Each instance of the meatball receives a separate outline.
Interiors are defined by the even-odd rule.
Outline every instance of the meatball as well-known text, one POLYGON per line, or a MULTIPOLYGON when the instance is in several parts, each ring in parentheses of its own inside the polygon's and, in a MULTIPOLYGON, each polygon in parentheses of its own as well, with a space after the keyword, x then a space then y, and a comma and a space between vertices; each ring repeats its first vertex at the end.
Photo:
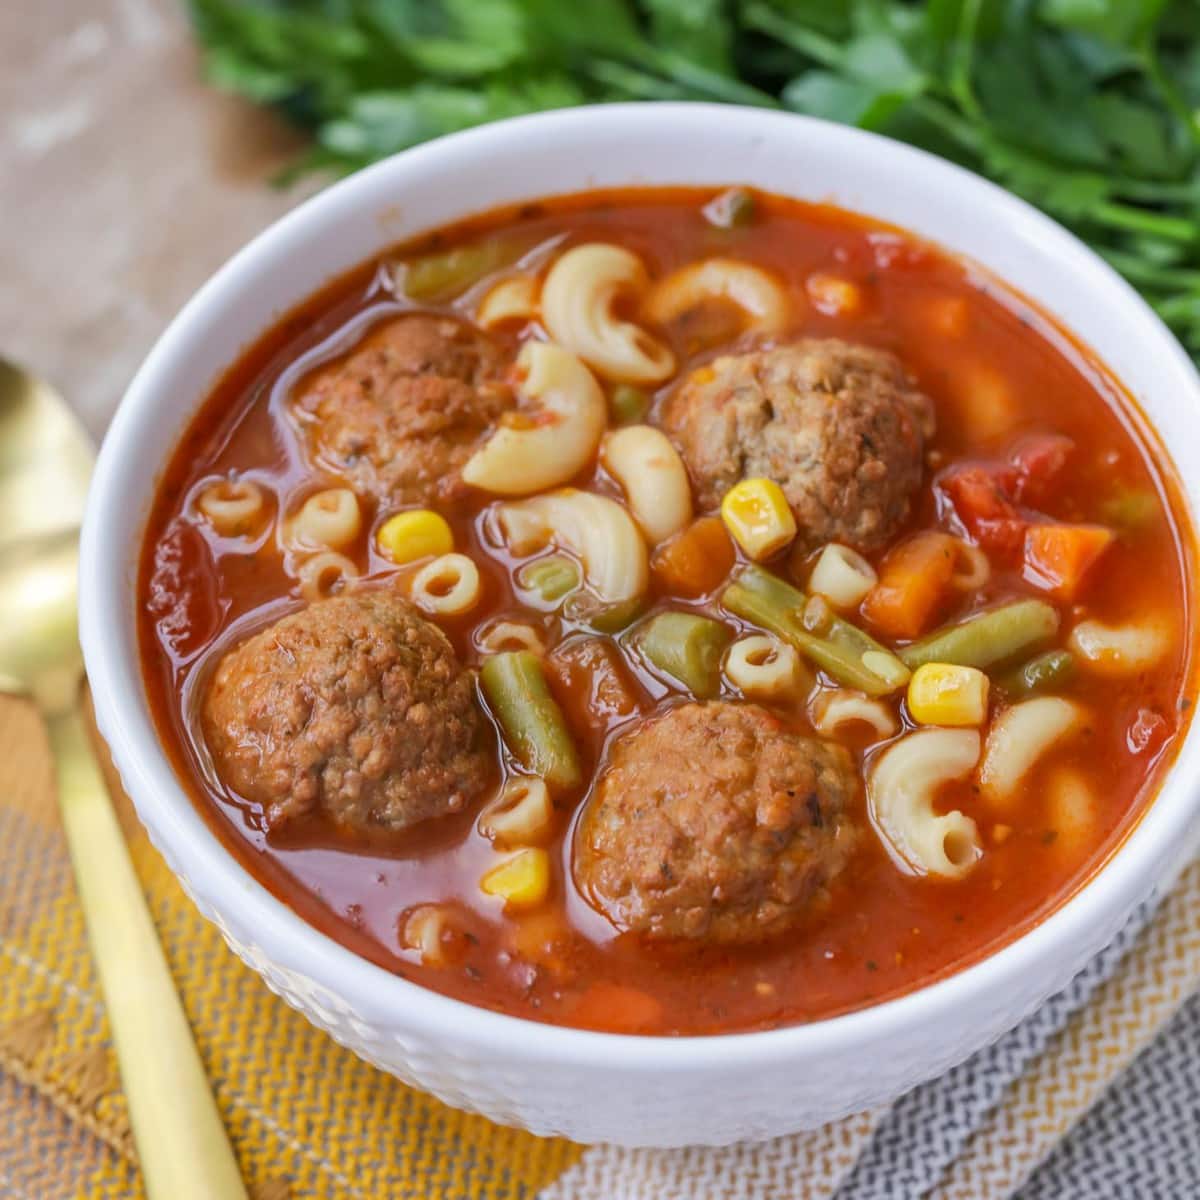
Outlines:
POLYGON ((216 668, 202 705, 202 729, 218 775, 229 788, 260 807, 272 832, 317 812, 349 830, 397 832, 434 817, 463 809, 491 781, 492 759, 471 675, 460 665, 446 635, 390 590, 332 596, 286 617, 226 653, 216 668))
POLYGON ((845 809, 856 785, 851 758, 842 747, 792 733, 760 706, 718 701, 686 704, 636 728, 615 742, 608 765, 582 816, 575 846, 575 876, 583 894, 620 929, 658 940, 681 939, 728 944, 753 942, 784 930, 800 920, 843 867, 855 834, 845 809))
POLYGON ((470 326, 443 316, 405 315, 376 326, 350 354, 317 369, 301 382, 292 401, 292 411, 309 455, 317 465, 341 477, 357 489, 398 506, 451 501, 466 489, 459 472, 491 427, 516 402, 511 388, 501 381, 502 357, 494 342, 470 326))
POLYGON ((693 373, 666 402, 662 425, 680 448, 703 508, 716 508, 725 492, 744 477, 769 477, 781 486, 795 514, 803 548, 838 540, 865 551, 882 548, 906 518, 911 495, 921 482, 925 440, 934 432, 933 405, 916 387, 896 358, 886 352, 834 339, 810 340, 721 359, 693 373))

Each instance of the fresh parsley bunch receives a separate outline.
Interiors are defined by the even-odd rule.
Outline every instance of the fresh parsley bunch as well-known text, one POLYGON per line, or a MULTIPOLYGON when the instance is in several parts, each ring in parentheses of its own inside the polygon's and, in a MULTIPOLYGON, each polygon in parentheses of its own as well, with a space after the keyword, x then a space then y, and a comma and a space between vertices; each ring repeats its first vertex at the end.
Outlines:
POLYGON ((210 79, 219 86, 274 106, 315 133, 315 145, 300 167, 346 172, 425 139, 499 118, 542 109, 613 100, 700 99, 784 108, 874 129, 934 151, 988 175, 1073 228, 1141 291, 1198 359, 1200 348, 1200 0, 358 0, 191 0, 210 79))

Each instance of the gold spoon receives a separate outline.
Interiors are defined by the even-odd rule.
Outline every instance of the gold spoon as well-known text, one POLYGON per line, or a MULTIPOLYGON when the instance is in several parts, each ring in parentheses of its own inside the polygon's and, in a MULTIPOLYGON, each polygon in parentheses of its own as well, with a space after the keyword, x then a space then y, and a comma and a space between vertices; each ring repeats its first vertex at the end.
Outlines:
POLYGON ((77 572, 79 527, 93 461, 89 440, 60 396, 46 384, 0 359, 0 690, 32 697, 45 719, 56 770, 60 808, 93 953, 102 986, 145 1185, 150 1200, 246 1200, 247 1194, 115 815, 79 713, 82 660, 77 634, 77 572))

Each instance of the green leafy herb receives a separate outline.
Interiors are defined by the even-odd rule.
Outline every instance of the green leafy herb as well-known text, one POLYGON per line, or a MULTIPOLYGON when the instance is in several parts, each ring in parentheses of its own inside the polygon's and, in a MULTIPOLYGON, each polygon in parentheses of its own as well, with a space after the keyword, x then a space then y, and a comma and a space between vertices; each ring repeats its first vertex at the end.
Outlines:
POLYGON ((1191 0, 596 0, 578 6, 555 0, 191 0, 209 77, 216 85, 278 108, 315 136, 305 167, 343 173, 428 138, 498 118, 590 102, 641 99, 698 99, 780 107, 878 130, 954 159, 995 179, 1070 226, 1138 287, 1196 357, 1200 358, 1200 5, 1191 0))

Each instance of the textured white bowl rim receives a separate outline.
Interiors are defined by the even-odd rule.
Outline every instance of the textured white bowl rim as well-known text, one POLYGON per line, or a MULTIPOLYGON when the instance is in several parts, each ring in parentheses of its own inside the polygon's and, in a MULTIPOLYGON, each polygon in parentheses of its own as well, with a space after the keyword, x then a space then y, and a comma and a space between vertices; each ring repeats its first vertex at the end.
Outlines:
POLYGON ((833 1018, 766 1031, 687 1037, 647 1037, 583 1031, 504 1015, 440 995, 373 965, 312 928, 252 877, 221 844, 186 796, 147 719, 137 663, 131 664, 110 632, 131 622, 130 547, 114 545, 109 530, 119 527, 118 484, 124 471, 147 472, 139 456, 138 428, 154 420, 157 377, 188 340, 197 312, 245 286, 267 246, 280 241, 299 247, 312 211, 347 196, 402 160, 410 170, 434 171, 459 156, 495 154, 498 147, 565 127, 583 134, 591 125, 626 126, 634 137, 638 123, 666 122, 695 137, 711 122, 744 123, 748 132, 782 121, 811 140, 840 139, 865 155, 884 156, 899 173, 919 173, 926 187, 944 187, 983 205, 1056 253, 1078 278, 1081 296, 1119 307, 1143 353, 1156 355, 1163 387, 1200 402, 1200 381, 1183 350, 1148 307, 1118 275, 1061 227, 1010 194, 941 159, 869 133, 789 114, 716 105, 667 103, 586 108, 522 117, 450 136, 406 152, 334 185, 288 214, 232 258, 187 304, 153 349, 124 397, 98 458, 83 534, 81 565, 81 637, 99 722, 126 786, 155 843, 188 866, 189 877, 200 896, 221 896, 220 908, 242 913, 241 925, 271 960, 346 1001, 364 1019, 434 1037, 463 1055, 502 1048, 507 1058, 622 1069, 634 1074, 708 1075, 720 1069, 803 1061, 811 1051, 825 1056, 883 1036, 903 1041, 907 1029, 961 1019, 973 1004, 1076 941, 1150 891, 1149 871, 1189 838, 1200 774, 1200 732, 1195 721, 1157 798, 1111 859, 1068 901, 1016 940, 973 965, 909 994, 833 1018))

